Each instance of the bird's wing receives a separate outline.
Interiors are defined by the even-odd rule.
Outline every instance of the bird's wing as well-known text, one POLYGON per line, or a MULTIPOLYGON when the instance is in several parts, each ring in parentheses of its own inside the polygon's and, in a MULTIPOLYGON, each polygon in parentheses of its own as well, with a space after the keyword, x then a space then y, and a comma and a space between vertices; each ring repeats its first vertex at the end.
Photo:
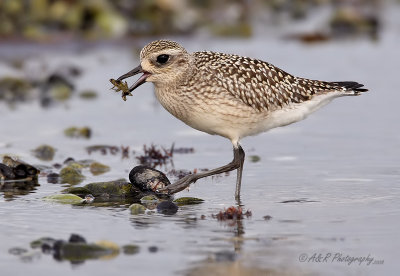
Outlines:
POLYGON ((234 55, 210 52, 196 52, 195 55, 198 68, 209 75, 209 84, 223 88, 235 97, 250 106, 259 111, 272 110, 293 103, 300 103, 311 99, 314 94, 341 90, 345 89, 336 83, 311 80, 295 77, 268 63, 260 60, 234 55))

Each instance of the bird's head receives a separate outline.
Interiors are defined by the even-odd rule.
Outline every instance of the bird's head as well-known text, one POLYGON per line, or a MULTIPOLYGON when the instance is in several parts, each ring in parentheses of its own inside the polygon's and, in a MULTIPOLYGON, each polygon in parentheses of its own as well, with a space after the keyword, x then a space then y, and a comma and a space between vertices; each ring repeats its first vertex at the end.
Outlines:
POLYGON ((188 72, 188 70, 192 61, 191 55, 181 46, 177 42, 166 40, 158 40, 150 43, 143 48, 140 53, 140 65, 135 68, 134 69, 118 78, 119 81, 142 72, 144 74, 138 79, 136 83, 129 88, 129 91, 133 91, 137 87, 146 82, 152 82, 157 86, 177 84, 188 72))

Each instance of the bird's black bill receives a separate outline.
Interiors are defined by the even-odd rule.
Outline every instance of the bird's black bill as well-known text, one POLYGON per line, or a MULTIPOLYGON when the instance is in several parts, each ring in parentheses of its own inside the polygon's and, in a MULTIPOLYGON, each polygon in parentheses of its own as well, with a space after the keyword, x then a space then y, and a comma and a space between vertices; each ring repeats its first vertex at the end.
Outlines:
POLYGON ((116 80, 119 81, 120 81, 127 78, 143 72, 141 65, 138 66, 132 70, 125 74, 121 76, 116 80))
POLYGON ((130 93, 131 92, 135 89, 141 85, 146 82, 146 78, 151 75, 150 74, 150 73, 143 71, 141 65, 140 65, 135 68, 127 73, 119 77, 117 80, 120 81, 127 78, 135 75, 140 73, 144 73, 143 74, 129 89, 130 93))

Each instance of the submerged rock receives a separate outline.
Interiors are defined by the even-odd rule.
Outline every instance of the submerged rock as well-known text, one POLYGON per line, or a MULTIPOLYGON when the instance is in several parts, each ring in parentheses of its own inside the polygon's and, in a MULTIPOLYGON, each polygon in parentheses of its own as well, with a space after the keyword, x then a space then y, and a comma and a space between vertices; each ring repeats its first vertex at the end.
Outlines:
POLYGON ((251 162, 255 163, 260 161, 261 160, 260 156, 256 155, 251 155, 250 157, 249 155, 250 162, 251 162))
POLYGON ((158 189, 164 188, 170 184, 170 182, 164 173, 153 168, 145 166, 136 166, 130 171, 129 178, 131 183, 141 191, 145 191, 157 192, 158 189))
POLYGON ((132 215, 144 214, 146 210, 146 207, 140 204, 135 203, 131 205, 130 204, 129 209, 132 215))
POLYGON ((91 90, 85 90, 81 92, 80 91, 79 97, 86 100, 90 100, 96 98, 97 98, 97 93, 95 91, 91 90))
POLYGON ((37 149, 32 150, 33 155, 37 158, 43 161, 49 161, 53 160, 55 153, 56 150, 52 147, 48 145, 42 145, 36 148, 37 149))
POLYGON ((102 164, 98 162, 93 162, 90 166, 90 172, 94 175, 99 175, 104 173, 110 171, 110 167, 106 165, 102 164))
POLYGON ((62 102, 68 100, 72 95, 74 91, 75 87, 72 81, 73 76, 69 70, 66 68, 64 69, 59 69, 58 72, 54 72, 48 76, 47 80, 42 83, 41 99, 41 105, 44 107, 48 107, 55 104, 57 102, 62 102))
POLYGON ((68 241, 60 239, 55 239, 47 237, 36 240, 31 242, 31 248, 33 249, 40 248, 44 254, 52 254, 55 259, 60 260, 68 260, 74 263, 79 263, 84 261, 88 259, 108 259, 116 257, 119 253, 120 249, 118 245, 112 242, 108 241, 101 241, 93 243, 87 243, 85 238, 79 235, 72 233, 68 241))
POLYGON ((122 247, 122 250, 124 254, 129 255, 133 255, 139 253, 140 249, 140 247, 136 245, 128 244, 130 245, 126 245, 122 247))
POLYGON ((42 237, 42 238, 35 240, 30 243, 30 247, 33 249, 39 248, 43 248, 41 247, 46 244, 48 245, 51 245, 52 248, 53 246, 56 241, 57 240, 49 237, 42 237))
POLYGON ((2 100, 10 104, 27 101, 31 97, 32 91, 32 84, 29 82, 21 78, 9 77, 4 77, 0 79, 0 101, 2 100))
POLYGON ((180 197, 182 198, 175 199, 173 202, 177 204, 179 206, 188 205, 199 204, 204 202, 204 200, 199 198, 191 197, 180 197))
POLYGON ((19 180, 26 179, 26 181, 37 180, 37 177, 40 172, 38 169, 33 166, 22 161, 17 159, 15 159, 9 156, 4 156, 3 159, 3 163, 0 163, 0 179, 7 180, 19 180))
POLYGON ((178 210, 178 206, 174 203, 170 201, 161 201, 157 206, 157 211, 165 215, 171 215, 175 214, 178 210))
POLYGON ((52 195, 44 197, 43 200, 53 202, 64 204, 79 204, 83 203, 84 199, 76 195, 72 194, 55 194, 57 195, 52 195))
POLYGON ((10 248, 8 251, 9 254, 19 256, 23 254, 28 252, 28 250, 24 248, 18 247, 12 247, 14 248, 10 248))
POLYGON ((143 194, 129 182, 124 179, 113 180, 115 181, 102 182, 98 182, 90 183, 82 187, 75 187, 67 188, 61 192, 75 194, 84 196, 88 194, 92 194, 96 197, 100 196, 103 197, 107 196, 112 198, 119 197, 117 198, 137 197, 143 194))
POLYGON ((47 176, 47 182, 50 183, 55 184, 59 183, 60 179, 60 175, 56 173, 49 173, 47 176))
POLYGON ((0 190, 4 195, 5 198, 12 198, 17 195, 24 195, 35 189, 39 186, 38 181, 38 175, 40 172, 38 169, 20 160, 11 158, 10 156, 4 156, 3 163, 0 163, 0 190))
POLYGON ((85 197, 86 195, 91 193, 92 192, 88 189, 84 187, 71 187, 66 189, 65 189, 61 192, 66 193, 73 194, 77 195, 81 197, 85 197))
POLYGON ((86 239, 83 237, 77 234, 71 234, 70 238, 69 238, 68 242, 73 243, 77 243, 79 242, 86 243, 86 239))
POLYGON ((109 242, 95 243, 83 243, 59 242, 60 245, 55 248, 54 257, 61 260, 67 260, 73 262, 81 262, 89 259, 112 258, 116 257, 119 253, 119 247, 113 243, 109 242))
POLYGON ((80 127, 82 128, 74 127, 70 127, 64 130, 64 134, 68 137, 75 138, 84 138, 89 139, 91 136, 92 132, 90 128, 88 127, 80 127))
POLYGON ((85 177, 82 173, 80 167, 72 164, 67 165, 69 166, 62 168, 60 172, 61 183, 66 183, 71 184, 73 185, 78 184, 84 180, 86 178, 85 177))
POLYGON ((140 198, 141 205, 142 203, 147 209, 152 210, 156 209, 157 205, 161 200, 155 195, 147 195, 140 198))

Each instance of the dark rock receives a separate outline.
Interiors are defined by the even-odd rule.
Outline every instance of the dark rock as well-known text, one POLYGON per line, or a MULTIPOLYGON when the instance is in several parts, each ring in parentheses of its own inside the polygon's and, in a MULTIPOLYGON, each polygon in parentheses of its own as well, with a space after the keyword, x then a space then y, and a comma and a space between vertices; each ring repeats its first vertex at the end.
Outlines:
POLYGON ((20 160, 11 158, 12 157, 6 156, 3 159, 3 164, 0 163, 0 177, 2 176, 6 180, 23 179, 29 177, 31 177, 32 180, 37 179, 37 175, 41 172, 38 169, 20 160))
POLYGON ((51 173, 47 175, 47 182, 50 183, 55 184, 59 183, 59 178, 60 178, 59 174, 55 173, 51 173))
POLYGON ((266 219, 267 221, 272 219, 272 216, 268 215, 267 215, 263 217, 265 221, 266 219))
POLYGON ((69 242, 72 243, 86 243, 85 237, 84 239, 82 236, 81 236, 77 234, 71 234, 70 239, 69 237, 69 242))
POLYGON ((234 262, 237 258, 237 253, 232 251, 223 251, 215 253, 215 260, 218 262, 234 262))
POLYGON ((27 252, 28 252, 28 250, 23 248, 17 247, 12 247, 14 248, 10 248, 8 251, 8 253, 14 255, 18 256, 23 254, 27 252))
POLYGON ((141 191, 148 191, 155 192, 159 189, 163 188, 171 184, 170 182, 163 172, 157 170, 150 167, 144 166, 136 166, 130 171, 129 176, 130 182, 141 191))
POLYGON ((174 203, 170 201, 161 201, 157 206, 157 211, 165 215, 174 215, 178 210, 178 206, 174 203))
POLYGON ((32 249, 39 248, 43 247, 43 245, 47 245, 51 248, 53 248, 53 246, 56 241, 55 239, 48 237, 44 237, 37 240, 35 240, 30 243, 30 245, 32 249))
POLYGON ((16 177, 13 171, 13 169, 8 166, 4 164, 0 163, 0 176, 3 176, 5 180, 10 179, 15 179, 16 177))
POLYGON ((148 250, 150 253, 154 253, 158 252, 158 247, 156 246, 150 246, 149 248, 148 246, 148 250))
POLYGON ((52 253, 52 247, 48 244, 42 244, 41 249, 44 254, 48 254, 52 253))
POLYGON ((57 169, 61 169, 62 165, 60 163, 56 163, 52 165, 54 166, 53 167, 57 169))
POLYGON ((75 161, 74 158, 70 157, 69 157, 62 163, 67 164, 71 162, 74 162, 75 161))

